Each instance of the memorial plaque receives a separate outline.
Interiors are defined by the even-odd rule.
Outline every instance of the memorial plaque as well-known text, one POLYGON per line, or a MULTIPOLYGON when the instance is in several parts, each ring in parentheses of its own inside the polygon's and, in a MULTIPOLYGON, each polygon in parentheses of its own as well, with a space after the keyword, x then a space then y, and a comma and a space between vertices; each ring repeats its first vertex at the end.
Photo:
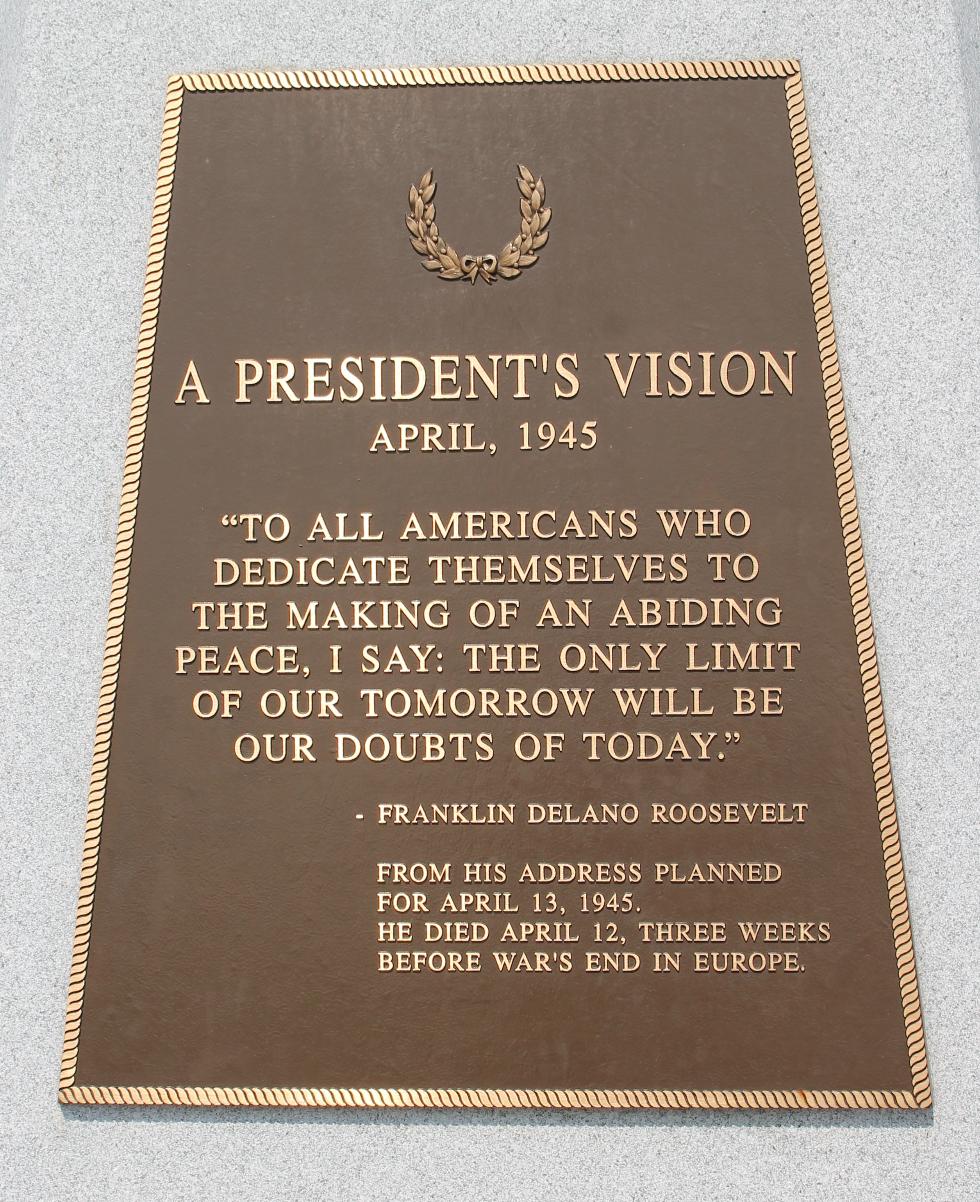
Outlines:
POLYGON ((89 805, 60 1091, 63 1102, 339 1106, 688 1107, 929 1107, 930 1088, 882 704, 799 66, 793 61, 199 74, 173 78, 167 92, 89 805))

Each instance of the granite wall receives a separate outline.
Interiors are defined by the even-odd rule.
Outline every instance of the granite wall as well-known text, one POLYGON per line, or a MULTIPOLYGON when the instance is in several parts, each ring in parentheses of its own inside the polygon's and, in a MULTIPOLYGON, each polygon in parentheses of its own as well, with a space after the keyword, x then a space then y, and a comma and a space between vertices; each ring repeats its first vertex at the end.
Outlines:
POLYGON ((0 707, 3 899, 0 908, 0 1192, 11 1199, 308 1198, 950 1198, 975 1190, 980 1160, 977 1094, 980 1058, 977 694, 977 549, 980 267, 976 162, 980 138, 980 87, 976 0, 759 0, 692 0, 619 6, 595 1, 446 3, 192 0, 6 0, 0 6, 0 707), (873 1114, 738 1115, 251 1113, 59 1109, 55 1097, 77 878, 139 305, 165 78, 172 71, 242 67, 796 55, 803 62, 892 746, 936 1098, 931 1117, 873 1114))

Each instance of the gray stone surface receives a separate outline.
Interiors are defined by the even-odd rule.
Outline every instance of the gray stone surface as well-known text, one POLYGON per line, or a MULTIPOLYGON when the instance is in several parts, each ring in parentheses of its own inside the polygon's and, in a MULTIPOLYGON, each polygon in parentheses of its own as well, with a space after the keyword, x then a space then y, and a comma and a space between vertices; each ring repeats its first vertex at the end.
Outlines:
MULTIPOLYGON (((980 184, 980 4, 975 0, 955 0, 955 10, 960 42, 960 50, 963 66, 967 115, 972 142, 972 156, 979 186, 980 184)), ((980 202, 980 185, 976 196, 980 202)))
POLYGON ((975 168, 977 103, 976 0, 824 0, 820 3, 689 0, 630 8, 588 0, 490 5, 218 0, 54 0, 24 4, 0 5, 0 163, 8 162, 0 218, 0 615, 5 642, 0 685, 3 904, 0 913, 0 1195, 7 1198, 648 1198, 947 1198, 975 1194, 979 1164, 978 871, 976 608, 980 258, 975 168), (139 302, 165 76, 174 70, 562 59, 750 57, 797 55, 804 65, 909 876, 936 1098, 932 1119, 863 1115, 746 1116, 205 1113, 59 1110, 55 1094, 77 875, 139 302))
POLYGON ((24 17, 27 9, 27 0, 0 0, 0 211, 2 208, 10 146, 13 130, 13 118, 18 70, 22 57, 21 37, 24 17))

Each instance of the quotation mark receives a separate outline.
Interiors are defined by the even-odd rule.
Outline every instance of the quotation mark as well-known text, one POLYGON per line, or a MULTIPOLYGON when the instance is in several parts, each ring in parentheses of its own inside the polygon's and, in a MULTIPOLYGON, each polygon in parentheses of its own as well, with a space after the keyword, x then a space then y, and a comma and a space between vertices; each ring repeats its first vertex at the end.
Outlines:
MULTIPOLYGON (((726 744, 737 744, 740 740, 740 731, 726 731, 724 734, 724 740, 726 744)), ((717 757, 719 761, 723 761, 726 757, 724 752, 720 751, 717 757)))

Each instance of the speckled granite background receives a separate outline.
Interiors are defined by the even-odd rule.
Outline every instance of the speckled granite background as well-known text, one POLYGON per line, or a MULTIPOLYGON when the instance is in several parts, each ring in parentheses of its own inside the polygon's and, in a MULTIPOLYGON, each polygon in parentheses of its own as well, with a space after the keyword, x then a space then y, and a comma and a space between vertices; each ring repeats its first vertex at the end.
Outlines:
POLYGON ((459 4, 342 3, 157 0, 0 0, 0 561, 2 798, 0 940, 0 1195, 8 1199, 225 1198, 473 1199, 720 1198, 951 1198, 974 1193, 980 1169, 980 1002, 976 568, 980 393, 980 220, 976 167, 980 141, 980 57, 976 0, 687 1, 622 7, 599 2, 459 4), (55 1098, 64 999, 129 397, 165 79, 171 71, 244 67, 650 58, 764 57, 799 56, 804 68, 899 801, 936 1097, 934 1115, 493 1115, 180 1112, 60 1109, 55 1098))

